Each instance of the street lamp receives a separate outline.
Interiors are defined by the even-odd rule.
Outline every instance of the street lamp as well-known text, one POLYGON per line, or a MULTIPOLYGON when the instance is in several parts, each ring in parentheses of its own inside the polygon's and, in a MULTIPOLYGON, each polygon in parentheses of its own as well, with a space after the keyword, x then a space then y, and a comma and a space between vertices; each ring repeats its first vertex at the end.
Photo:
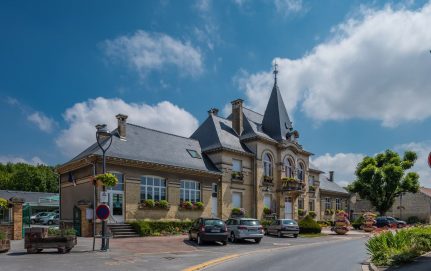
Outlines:
MULTIPOLYGON (((107 129, 107 125, 105 124, 100 124, 96 125, 96 127, 97 131, 96 132, 96 137, 97 143, 99 147, 102 151, 103 162, 102 165, 102 173, 105 174, 106 172, 106 151, 108 150, 112 143, 112 136, 111 132, 107 129), (105 143, 108 137, 109 143, 105 148, 102 144, 105 143)), ((107 235, 106 237, 107 229, 107 225, 105 220, 103 220, 102 223, 102 239, 101 250, 106 252, 109 248, 109 242, 107 242, 107 235)), ((106 187, 104 186, 103 185, 103 189, 104 193, 106 191, 106 187)))

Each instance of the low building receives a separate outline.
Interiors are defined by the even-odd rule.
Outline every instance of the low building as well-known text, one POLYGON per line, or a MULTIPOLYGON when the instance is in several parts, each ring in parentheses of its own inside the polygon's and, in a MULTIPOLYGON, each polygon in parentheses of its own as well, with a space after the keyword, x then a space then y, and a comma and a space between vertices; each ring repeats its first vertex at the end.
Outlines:
POLYGON ((319 192, 320 200, 320 216, 322 220, 329 220, 333 221, 337 211, 342 210, 350 214, 350 208, 349 204, 350 200, 350 194, 347 190, 336 183, 334 179, 334 172, 330 170, 329 177, 321 174, 320 183, 320 194, 319 192))
MULTIPOLYGON (((117 114, 118 126, 112 133, 112 144, 106 154, 107 171, 117 175, 120 183, 108 191, 108 202, 112 212, 111 223, 144 219, 192 219, 202 216, 210 216, 228 219, 233 208, 243 208, 247 216, 263 219, 265 207, 276 217, 299 219, 298 212, 299 207, 316 211, 316 219, 320 219, 319 192, 319 180, 321 171, 310 168, 309 158, 313 154, 305 150, 299 142, 299 132, 294 129, 290 120, 278 87, 275 70, 274 84, 264 115, 245 108, 241 99, 232 101, 232 114, 226 118, 220 117, 216 108, 209 110, 207 118, 189 138, 174 135, 128 123, 126 115, 117 114), (144 207, 141 203, 149 199, 157 201, 168 200, 170 207, 165 209, 144 207), (202 208, 185 208, 184 203, 201 204, 202 208)), ((102 152, 96 143, 68 162, 58 168, 61 181, 61 220, 71 222, 77 217, 89 220, 81 211, 99 203, 100 188, 95 187, 92 180, 95 175, 102 172, 102 152)), ((105 147, 110 142, 103 142, 105 147)))
MULTIPOLYGON (((412 217, 417 217, 421 221, 427 223, 431 223, 431 188, 421 187, 417 193, 404 193, 395 199, 393 206, 387 211, 386 215, 394 217, 403 220, 407 221, 412 217)), ((357 195, 352 196, 352 209, 354 212, 355 218, 367 211, 371 211, 376 212, 375 208, 372 205, 369 200, 362 199, 357 195)))

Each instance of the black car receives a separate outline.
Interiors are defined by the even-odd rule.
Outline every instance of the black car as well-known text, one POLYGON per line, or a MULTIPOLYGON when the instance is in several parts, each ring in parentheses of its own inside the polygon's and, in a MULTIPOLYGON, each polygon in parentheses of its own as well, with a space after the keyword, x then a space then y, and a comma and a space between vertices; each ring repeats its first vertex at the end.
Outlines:
POLYGON ((227 228, 225 222, 220 219, 216 218, 198 218, 193 224, 189 232, 189 240, 196 240, 198 245, 202 245, 206 241, 216 241, 220 242, 224 245, 228 244, 227 243, 228 235, 227 228))
POLYGON ((380 217, 377 217, 375 226, 379 228, 386 227, 394 227, 401 228, 407 225, 405 221, 398 220, 392 217, 388 216, 384 216, 380 217))

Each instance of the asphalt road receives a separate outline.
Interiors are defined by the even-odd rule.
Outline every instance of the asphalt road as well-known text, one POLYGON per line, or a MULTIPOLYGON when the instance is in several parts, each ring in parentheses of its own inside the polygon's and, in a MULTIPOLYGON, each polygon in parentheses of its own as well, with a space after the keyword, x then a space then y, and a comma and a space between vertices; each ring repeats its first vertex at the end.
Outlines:
POLYGON ((257 253, 253 253, 230 260, 205 269, 209 271, 223 271, 227 270, 244 271, 262 270, 269 271, 283 270, 302 271, 328 270, 333 271, 361 271, 361 264, 367 257, 364 244, 366 239, 358 238, 329 243, 323 242, 319 242, 312 244, 297 245, 284 249, 277 249, 266 251, 260 251, 257 253))

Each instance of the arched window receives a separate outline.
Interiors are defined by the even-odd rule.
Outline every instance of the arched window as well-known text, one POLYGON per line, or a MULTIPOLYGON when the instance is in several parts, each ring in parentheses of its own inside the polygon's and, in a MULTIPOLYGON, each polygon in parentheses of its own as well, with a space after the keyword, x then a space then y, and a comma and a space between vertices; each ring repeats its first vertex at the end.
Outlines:
POLYGON ((304 181, 304 167, 303 163, 300 163, 297 171, 297 177, 300 181, 304 181))
POLYGON ((155 201, 166 200, 166 180, 160 177, 152 176, 142 176, 141 179, 141 200, 148 200, 150 199, 155 201))
POLYGON ((264 171, 264 175, 267 176, 273 176, 272 159, 272 158, 269 153, 265 153, 263 160, 264 171))
POLYGON ((293 163, 291 159, 289 158, 285 158, 284 163, 285 177, 294 177, 294 172, 293 163))

